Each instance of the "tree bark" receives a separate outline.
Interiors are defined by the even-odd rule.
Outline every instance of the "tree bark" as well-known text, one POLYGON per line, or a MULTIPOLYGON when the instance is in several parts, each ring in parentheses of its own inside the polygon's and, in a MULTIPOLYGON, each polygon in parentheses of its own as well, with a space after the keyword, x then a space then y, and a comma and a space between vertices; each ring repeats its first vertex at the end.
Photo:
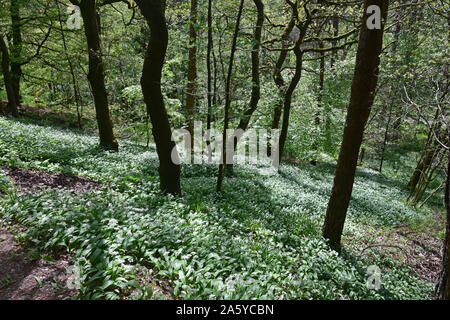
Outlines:
POLYGON ((172 141, 172 134, 170 126, 169 119, 164 103, 161 87, 161 78, 168 42, 168 31, 165 18, 165 0, 135 0, 142 14, 146 20, 150 28, 151 36, 144 61, 141 83, 144 98, 152 124, 152 132, 156 145, 159 161, 160 188, 163 192, 177 196, 181 196, 180 175, 180 168, 178 155, 174 141, 172 141), (172 149, 173 151, 174 159, 172 159, 172 149))
POLYGON ((8 102, 6 112, 16 117, 19 115, 15 93, 13 87, 10 71, 10 61, 8 48, 4 39, 4 35, 0 34, 0 52, 2 56, 2 69, 4 81, 8 99, 8 102))
MULTIPOLYGON (((274 68, 273 77, 274 81, 277 86, 279 93, 279 100, 275 107, 273 115, 271 129, 278 129, 283 107, 285 82, 281 72, 282 68, 287 56, 288 52, 287 50, 282 50, 278 58, 274 68)), ((283 33, 282 38, 282 49, 287 49, 288 45, 287 41, 292 30, 295 25, 295 15, 293 15, 290 20, 283 33)), ((270 149, 268 147, 268 152, 270 149)))
MULTIPOLYGON (((320 114, 323 107, 322 102, 323 98, 323 94, 325 75, 325 55, 324 53, 320 53, 320 57, 319 76, 319 90, 317 99, 318 101, 318 110, 315 119, 316 125, 320 125, 321 120, 320 119, 320 114)), ((319 41, 319 48, 322 49, 324 48, 323 43, 322 41, 319 41)))
POLYGON ((231 101, 231 80, 232 76, 234 59, 236 48, 238 35, 240 27, 240 23, 244 4, 244 0, 241 0, 240 2, 235 28, 233 36, 232 43, 230 59, 228 67, 228 71, 225 86, 225 106, 224 125, 222 139, 222 147, 221 164, 219 164, 219 169, 217 182, 216 189, 217 192, 221 192, 223 179, 225 174, 226 168, 225 164, 227 161, 227 136, 226 132, 228 128, 229 122, 229 117, 231 101))
POLYGON ((82 115, 80 111, 80 96, 78 87, 75 73, 73 64, 71 59, 69 55, 66 38, 65 33, 63 28, 63 24, 59 5, 58 8, 58 18, 60 27, 61 35, 63 43, 64 53, 69 66, 69 70, 71 75, 72 83, 74 94, 75 101, 77 110, 77 115, 78 125, 79 129, 82 129, 82 115))
POLYGON ((389 131, 390 125, 392 118, 392 113, 393 105, 391 104, 388 116, 388 120, 386 124, 383 140, 381 152, 381 156, 379 168, 379 172, 382 173, 383 166, 385 153, 386 149, 386 146, 388 142, 389 135, 389 131))
POLYGON ((18 105, 21 102, 20 85, 21 78, 23 73, 21 68, 22 56, 22 46, 23 44, 21 30, 21 18, 20 14, 21 0, 11 0, 10 9, 11 22, 12 32, 12 42, 10 58, 11 74, 11 80, 13 91, 14 89, 15 100, 18 105))
POLYGON ((254 112, 257 108, 260 97, 260 74, 259 70, 260 66, 260 52, 262 32, 263 25, 264 19, 264 6, 261 0, 253 0, 254 3, 257 9, 257 20, 254 33, 254 44, 252 50, 251 56, 252 66, 252 87, 251 98, 250 102, 249 107, 241 118, 237 128, 238 129, 246 130, 250 121, 250 119, 254 112))
POLYGON ((186 108, 188 119, 188 130, 191 136, 191 145, 193 145, 193 119, 195 100, 195 82, 197 75, 197 31, 196 33, 197 14, 198 0, 191 0, 189 35, 189 47, 188 70, 188 80, 187 89, 186 104, 186 108))
MULTIPOLYGON (((261 0, 254 0, 254 3, 257 9, 257 20, 254 33, 254 39, 253 37, 254 44, 252 50, 251 56, 252 66, 252 88, 251 97, 248 109, 244 111, 244 113, 241 117, 238 125, 236 130, 246 130, 250 121, 251 117, 257 108, 260 98, 260 50, 263 24, 264 20, 264 6, 261 0)), ((240 138, 240 136, 236 135, 233 142, 233 151, 235 151, 240 138)), ((227 165, 227 170, 230 170, 231 173, 233 169, 233 163, 227 165)))
MULTIPOLYGON (((337 17, 333 17, 332 20, 332 24, 334 32, 334 37, 337 37, 339 34, 339 18, 337 17)), ((337 50, 333 50, 331 56, 330 63, 330 67, 333 68, 334 66, 335 60, 337 56, 337 50)), ((332 46, 335 47, 337 46, 337 40, 335 40, 332 42, 332 46)))
POLYGON ((450 186, 450 151, 449 149, 448 156, 447 177, 445 195, 444 201, 446 205, 447 214, 446 229, 446 233, 443 250, 443 254, 442 267, 438 283, 436 287, 436 295, 438 300, 450 300, 450 279, 449 275, 450 271, 450 248, 449 244, 450 230, 450 204, 449 200, 450 186))
POLYGON ((440 131, 441 124, 439 120, 440 113, 440 109, 437 109, 434 117, 433 124, 429 131, 427 142, 415 169, 407 185, 410 191, 408 198, 408 200, 412 197, 415 191, 423 172, 427 170, 432 163, 438 144, 434 137, 435 133, 440 131))
POLYGON ((300 46, 301 40, 299 40, 294 48, 294 53, 296 57, 296 62, 295 73, 292 79, 288 88, 285 93, 283 105, 283 118, 281 130, 279 140, 279 146, 278 161, 275 163, 279 163, 282 157, 284 150, 285 143, 287 138, 289 124, 291 103, 292 103, 292 96, 295 89, 300 80, 302 71, 303 57, 303 51, 300 50, 300 46))
POLYGON ((387 14, 388 0, 364 0, 364 10, 354 73, 351 89, 351 94, 341 147, 332 190, 326 214, 323 230, 323 236, 330 241, 330 245, 335 249, 339 249, 347 211, 351 196, 357 162, 358 154, 362 140, 365 126, 369 116, 374 97, 374 92, 377 84, 380 55, 382 48, 385 21, 387 14), (370 5, 376 5, 380 7, 383 20, 381 29, 377 29, 369 30, 366 23, 368 18, 367 9, 370 5))
POLYGON ((114 135, 112 122, 109 109, 107 93, 105 86, 104 65, 102 57, 100 34, 100 18, 97 12, 97 8, 95 0, 83 0, 79 2, 71 0, 72 3, 79 6, 84 24, 84 28, 87 41, 89 57, 89 68, 88 77, 93 93, 100 140, 100 145, 106 148, 118 151, 118 143, 114 135))
MULTIPOLYGON (((212 21, 212 0, 208 0, 208 10, 207 17, 208 31, 207 54, 207 92, 207 134, 208 134, 206 143, 208 148, 208 161, 211 162, 212 160, 212 154, 211 156, 212 151, 209 139, 210 139, 209 132, 211 128, 212 112, 212 100, 213 96, 212 87, 211 57, 213 49, 212 21)), ((191 140, 191 145, 193 145, 192 142, 191 140)))
POLYGON ((301 78, 302 73, 303 57, 304 52, 300 48, 309 26, 312 21, 312 17, 308 14, 305 21, 299 26, 300 32, 299 37, 293 49, 296 59, 295 73, 286 91, 284 96, 283 107, 283 120, 281 129, 280 133, 279 142, 278 159, 275 159, 274 163, 280 163, 284 150, 285 143, 287 139, 288 130, 289 124, 290 112, 292 101, 292 96, 301 78))
MULTIPOLYGON (((323 107, 323 95, 325 75, 325 53, 321 52, 320 54, 319 75, 319 83, 317 97, 317 109, 315 113, 315 125, 319 128, 321 124, 321 116, 324 112, 323 107)), ((315 140, 312 145, 312 150, 319 150, 319 141, 315 140)), ((314 158, 310 160, 310 164, 317 165, 317 160, 318 159, 314 158)), ((319 41, 319 49, 324 49, 323 41, 319 41)))
MULTIPOLYGON (((450 132, 449 125, 447 122, 447 137, 448 141, 447 145, 448 149, 449 147, 448 154, 447 177, 445 195, 444 200, 446 206, 447 212, 446 229, 446 233, 443 250, 442 268, 440 274, 438 283, 436 287, 436 295, 438 300, 450 300, 450 238, 450 172, 450 132)), ((446 74, 447 82, 450 77, 449 69, 447 63, 446 74)), ((447 18, 448 26, 450 26, 450 16, 447 18)), ((450 42, 450 31, 448 34, 448 39, 450 42)), ((447 92, 441 97, 444 98, 447 92)))

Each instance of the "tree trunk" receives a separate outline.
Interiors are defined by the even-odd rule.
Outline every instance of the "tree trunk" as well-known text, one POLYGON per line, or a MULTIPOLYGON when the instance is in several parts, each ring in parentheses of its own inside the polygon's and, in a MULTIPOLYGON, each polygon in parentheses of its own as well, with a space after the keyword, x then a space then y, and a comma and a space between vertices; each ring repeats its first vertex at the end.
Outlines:
POLYGON ((16 117, 19 115, 18 112, 17 101, 15 95, 11 78, 10 69, 10 60, 9 55, 8 48, 4 39, 4 35, 0 34, 0 52, 2 56, 2 69, 4 81, 8 99, 7 109, 6 112, 16 117))
POLYGON ((306 34, 306 32, 312 20, 310 16, 308 16, 306 21, 302 23, 299 27, 300 31, 299 37, 293 49, 296 59, 295 73, 286 91, 284 96, 283 107, 283 120, 279 140, 279 146, 278 159, 275 159, 274 163, 280 163, 284 150, 285 143, 287 139, 288 129, 289 125, 290 111, 292 100, 292 96, 300 80, 302 72, 303 56, 303 52, 300 47, 306 34))
MULTIPOLYGON (((339 19, 338 17, 334 17, 332 18, 332 22, 334 33, 334 37, 337 37, 339 34, 339 19)), ((333 50, 331 55, 330 64, 331 68, 335 67, 334 66, 334 63, 337 56, 337 50, 333 50)), ((332 42, 332 46, 335 47, 337 46, 337 40, 335 40, 332 42)))
MULTIPOLYGON (((324 53, 320 53, 320 57, 319 78, 319 82, 318 103, 318 110, 315 118, 316 124, 316 125, 320 125, 321 120, 320 119, 320 113, 323 107, 322 105, 325 74, 325 55, 324 53)), ((319 48, 322 49, 324 48, 323 43, 321 40, 319 43, 319 48)))
POLYGON ((75 73, 73 64, 68 52, 67 42, 66 40, 65 33, 63 28, 63 24, 59 5, 58 8, 58 18, 60 27, 61 35, 63 43, 64 53, 69 66, 69 70, 71 75, 72 83, 74 94, 75 101, 77 110, 77 115, 78 125, 79 129, 82 129, 82 115, 80 111, 80 96, 78 87, 75 73))
MULTIPOLYGON (((113 127, 108 104, 108 99, 105 86, 104 65, 102 57, 100 34, 100 19, 98 15, 95 0, 83 0, 79 3, 82 19, 83 19, 89 54, 89 68, 88 77, 93 93, 100 139, 100 145, 106 148, 118 151, 118 143, 115 138, 113 131, 113 127)), ((71 2, 76 5, 76 1, 71 2)))
POLYGON ((449 200, 450 186, 450 151, 449 149, 448 156, 447 177, 445 195, 444 201, 445 201, 447 212, 446 233, 443 250, 443 254, 442 267, 441 272, 439 277, 439 281, 436 287, 436 291, 437 299, 442 300, 450 300, 450 279, 449 275, 450 269, 450 248, 449 244, 450 230, 450 204, 449 200))
MULTIPOLYGON (((246 130, 250 121, 252 115, 257 108, 260 98, 260 48, 264 18, 264 6, 261 0, 254 0, 254 3, 257 9, 257 22, 255 28, 253 41, 254 43, 252 50, 251 56, 252 66, 252 88, 251 97, 248 109, 244 111, 236 130, 246 130)), ((233 151, 235 151, 237 147, 239 140, 240 136, 235 136, 233 143, 233 151)), ((233 163, 227 165, 227 170, 233 171, 233 163)))
POLYGON ((164 13, 165 11, 165 2, 162 0, 135 0, 142 14, 146 20, 150 28, 151 36, 146 53, 141 80, 141 84, 145 102, 152 122, 152 132, 156 145, 159 161, 159 165, 160 187, 162 192, 178 196, 181 196, 180 176, 180 168, 178 155, 174 141, 172 141, 172 134, 170 126, 169 119, 164 103, 161 87, 161 78, 168 42, 168 32, 164 13))
MULTIPOLYGON (((315 114, 315 123, 318 129, 320 128, 321 120, 321 114, 324 113, 323 106, 323 94, 325 75, 325 53, 321 52, 320 54, 319 77, 319 84, 317 98, 317 110, 315 114)), ((312 150, 319 150, 319 141, 315 140, 312 145, 312 150)), ((310 164, 315 165, 317 164, 317 159, 313 158, 310 162, 310 164)), ((324 49, 323 41, 319 41, 319 49, 324 49)))
POLYGON ((295 73, 287 90, 285 94, 283 105, 283 117, 282 126, 279 139, 279 147, 278 160, 275 161, 275 163, 280 163, 284 150, 285 143, 287 138, 289 123, 291 103, 292 103, 292 96, 295 89, 301 78, 303 58, 303 53, 300 49, 300 44, 301 40, 299 40, 294 49, 294 51, 296 58, 296 64, 295 73))
POLYGON ((222 188, 222 184, 224 177, 226 169, 227 157, 227 136, 226 132, 228 128, 229 120, 229 116, 231 101, 231 80, 232 76, 234 59, 236 48, 238 35, 240 27, 240 22, 243 10, 244 0, 241 0, 240 2, 232 43, 230 59, 228 68, 228 72, 225 85, 225 106, 224 125, 222 139, 222 149, 221 162, 219 165, 219 169, 217 182, 216 189, 217 192, 221 192, 222 188))
POLYGON ((197 34, 196 30, 197 18, 197 14, 198 0, 191 0, 189 36, 189 47, 188 70, 188 80, 187 89, 186 104, 186 108, 188 119, 188 130, 191 136, 191 145, 193 145, 193 119, 195 100, 195 82, 197 74, 197 34))
POLYGON ((23 73, 21 68, 22 56, 22 47, 23 43, 22 39, 21 28, 20 4, 21 0, 11 0, 10 9, 11 22, 12 30, 12 42, 10 58, 11 74, 11 81, 16 103, 18 104, 21 102, 20 85, 21 78, 23 73))
POLYGON ((441 123, 438 120, 441 111, 437 108, 434 119, 433 124, 429 131, 427 142, 419 160, 415 169, 407 185, 410 191, 408 198, 408 201, 414 193, 422 175, 428 168, 432 164, 438 143, 434 137, 436 131, 440 131, 440 127, 441 123))
MULTIPOLYGON (((287 50, 282 50, 275 65, 273 76, 274 81, 277 86, 279 93, 279 100, 275 107, 272 122, 271 129, 278 129, 281 117, 283 105, 284 90, 285 82, 281 72, 282 68, 287 56, 288 52, 287 50)), ((282 38, 282 49, 287 49, 288 45, 287 41, 292 30, 295 25, 295 16, 293 15, 290 20, 283 33, 282 38)), ((270 148, 268 148, 268 152, 270 152, 270 148)))
POLYGON ((257 22, 255 27, 254 36, 254 44, 252 50, 251 56, 252 66, 252 87, 251 98, 250 102, 249 107, 241 118, 237 129, 246 130, 250 121, 251 116, 257 108, 260 97, 260 74, 259 70, 260 66, 260 51, 262 32, 263 25, 264 19, 264 6, 261 0, 253 0, 255 5, 257 9, 257 22))
MULTIPOLYGON (((213 98, 212 86, 211 57, 213 49, 212 21, 212 0, 208 0, 208 12, 207 16, 208 32, 207 55, 207 92, 207 133, 208 135, 206 141, 208 149, 208 162, 212 162, 212 149, 210 145, 209 136, 209 130, 211 129, 212 111, 212 96, 213 98)), ((191 145, 193 145, 192 142, 191 140, 191 145)))
POLYGON ((378 78, 378 70, 383 40, 384 25, 387 14, 388 0, 364 0, 364 10, 354 73, 351 90, 351 94, 341 147, 332 190, 326 214, 323 230, 323 236, 330 241, 330 245, 335 248, 339 249, 343 229, 352 191, 358 155, 362 140, 365 126, 368 119, 373 101, 378 78), (380 7, 383 20, 381 29, 375 29, 369 30, 366 23, 368 16, 366 12, 369 5, 376 5, 380 7))
POLYGON ((380 163, 379 170, 380 173, 382 173, 383 163, 384 163, 384 159, 386 148, 387 142, 388 144, 389 133, 389 129, 392 118, 392 112, 393 106, 391 103, 390 110, 388 116, 388 120, 386 124, 384 136, 382 146, 380 163))

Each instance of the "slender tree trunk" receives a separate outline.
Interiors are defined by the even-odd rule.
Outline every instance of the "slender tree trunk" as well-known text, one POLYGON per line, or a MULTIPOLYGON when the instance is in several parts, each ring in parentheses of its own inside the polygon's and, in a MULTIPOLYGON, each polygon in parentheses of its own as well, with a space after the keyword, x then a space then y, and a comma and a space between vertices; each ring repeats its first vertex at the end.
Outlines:
MULTIPOLYGON (((217 60, 214 48, 214 45, 212 48, 213 65, 214 69, 213 83, 213 87, 212 106, 215 108, 213 109, 217 108, 218 104, 218 74, 219 70, 217 64, 217 60)), ((216 121, 216 114, 211 109, 212 114, 211 115, 211 121, 214 122, 216 121)))
POLYGON ((380 55, 382 48, 384 28, 384 23, 383 21, 381 29, 375 29, 369 30, 366 22, 368 18, 366 11, 370 5, 377 5, 381 10, 381 15, 384 21, 387 17, 388 0, 364 0, 364 10, 354 73, 349 104, 341 147, 332 190, 326 214, 323 230, 323 236, 330 241, 330 245, 335 248, 339 249, 343 229, 352 191, 359 150, 361 145, 365 126, 369 116, 374 97, 374 92, 377 84, 380 55))
POLYGON ((254 3, 257 9, 257 20, 254 33, 254 44, 252 50, 251 56, 252 66, 252 87, 251 98, 250 102, 249 107, 241 118, 237 128, 238 129, 246 130, 250 121, 250 119, 254 112, 257 108, 260 97, 260 74, 259 70, 260 66, 260 51, 262 32, 263 25, 264 19, 264 6, 261 0, 253 0, 254 3))
POLYGON ((69 66, 69 70, 71 75, 75 101, 77 110, 78 125, 79 129, 82 129, 82 116, 80 110, 80 97, 78 87, 74 70, 74 67, 69 55, 68 50, 65 34, 63 29, 63 25, 59 5, 58 6, 58 16, 61 32, 62 39, 63 41, 64 53, 69 66))
MULTIPOLYGON (((254 0, 254 3, 257 9, 257 20, 254 33, 253 46, 251 55, 252 67, 252 88, 251 97, 248 109, 244 111, 236 130, 246 130, 250 121, 251 117, 257 108, 260 98, 260 48, 264 18, 264 6, 261 0, 254 0)), ((235 152, 240 136, 235 136, 233 143, 233 149, 235 152)), ((233 164, 227 164, 228 167, 227 170, 233 170, 233 164)))
MULTIPOLYGON (((446 234, 444 243, 443 252, 442 268, 436 290, 437 299, 442 300, 450 300, 450 132, 449 125, 447 122, 447 147, 449 147, 448 154, 447 177, 445 195, 444 201, 446 205, 447 212, 446 229, 446 234)), ((450 78, 449 66, 447 62, 446 74, 447 82, 450 78)), ((448 16, 447 20, 449 28, 448 35, 448 41, 450 41, 450 16, 448 16)), ((441 101, 444 98, 447 92, 441 97, 441 101)))
POLYGON ((287 137, 289 124, 291 104, 292 104, 292 96, 295 89, 300 80, 302 71, 303 55, 303 51, 300 50, 300 39, 294 49, 295 57, 296 55, 296 62, 295 73, 286 92, 284 97, 283 108, 283 118, 281 130, 279 140, 279 148, 278 159, 275 163, 280 163, 284 150, 284 148, 287 137))
POLYGON ((444 199, 446 205, 447 213, 446 229, 446 233, 443 250, 443 254, 442 267, 438 283, 436 287, 436 293, 437 299, 442 300, 450 300, 450 276, 449 278, 450 270, 450 247, 449 243, 450 231, 450 204, 449 200, 450 186, 450 149, 448 152, 447 181, 446 182, 445 198, 444 199))
MULTIPOLYGON (((278 129, 283 107, 284 96, 285 86, 285 82, 281 72, 282 72, 282 68, 287 56, 288 52, 287 50, 282 50, 276 62, 273 74, 273 78, 279 92, 279 98, 278 102, 275 106, 272 121, 271 129, 278 129)), ((286 49, 288 47, 288 43, 287 43, 289 36, 295 25, 295 17, 294 14, 283 32, 282 39, 282 49, 286 49)), ((270 148, 268 148, 269 153, 270 152, 270 148)))
POLYGON ((23 72, 21 67, 22 57, 22 46, 23 44, 21 30, 21 18, 20 14, 21 2, 23 0, 11 0, 10 9, 11 22, 12 30, 12 42, 10 58, 11 74, 11 80, 16 102, 18 104, 22 101, 20 91, 20 83, 23 72))
POLYGON ((389 133, 389 129, 392 118, 392 104, 388 115, 388 119, 385 130, 382 147, 381 154, 380 164, 379 168, 379 172, 382 173, 383 164, 384 162, 384 158, 386 147, 388 141, 389 133))
POLYGON ((362 165, 364 160, 365 152, 366 151, 364 147, 363 146, 360 150, 359 157, 359 163, 360 167, 362 165))
MULTIPOLYGON (((81 13, 83 19, 89 54, 89 68, 88 77, 93 93, 100 139, 100 145, 113 150, 118 150, 118 143, 114 135, 112 122, 109 109, 107 92, 105 86, 104 65, 102 55, 100 36, 100 18, 98 14, 95 0, 83 0, 78 3, 81 13)), ((77 0, 71 3, 77 5, 77 0)))
POLYGON ((190 18, 189 25, 189 47, 188 70, 188 80, 187 89, 186 104, 186 108, 188 119, 188 130, 191 136, 191 145, 193 145, 193 120, 192 118, 194 113, 195 99, 195 82, 197 75, 197 34, 196 30, 197 18, 197 14, 198 0, 191 0, 190 18))
POLYGON ((221 192, 222 188, 222 184, 224 177, 226 169, 225 165, 227 161, 227 131, 229 123, 229 117, 231 101, 231 80, 232 76, 234 59, 236 48, 238 35, 240 27, 240 23, 244 4, 244 0, 241 0, 240 2, 232 43, 230 59, 228 68, 228 72, 225 85, 225 106, 224 125, 222 139, 222 149, 221 162, 219 165, 219 169, 217 182, 216 189, 217 192, 221 192))
POLYGON ((179 159, 175 144, 172 140, 172 134, 170 126, 169 119, 164 103, 161 87, 161 78, 168 42, 168 31, 165 18, 165 2, 162 0, 135 0, 142 14, 146 20, 150 28, 151 36, 144 61, 141 83, 144 98, 152 124, 152 132, 156 145, 159 161, 160 188, 165 193, 181 196, 180 175, 180 170, 179 159))
POLYGON ((427 142, 419 160, 415 169, 408 183, 408 187, 410 191, 408 198, 408 201, 412 195, 413 195, 416 189, 418 183, 422 174, 428 167, 430 165, 434 155, 437 142, 435 141, 434 136, 436 131, 440 131, 440 121, 438 121, 440 113, 440 109, 438 108, 435 114, 432 127, 430 128, 427 140, 427 142))
POLYGON ((6 112, 16 117, 19 115, 15 93, 13 87, 10 71, 10 61, 8 48, 4 39, 4 35, 0 34, 0 52, 2 56, 2 69, 4 81, 8 99, 7 109, 6 112))
MULTIPOLYGON (((322 101, 323 99, 323 94, 325 75, 325 53, 321 52, 320 51, 319 79, 319 83, 317 99, 317 109, 315 115, 315 123, 318 129, 321 123, 321 114, 324 113, 322 101)), ((319 150, 319 141, 315 140, 312 145, 312 150, 319 150)), ((324 48, 323 42, 319 40, 319 50, 324 48)), ((317 159, 310 160, 310 164, 315 165, 317 164, 317 159)))
POLYGON ((312 21, 311 17, 308 17, 306 21, 299 26, 300 30, 300 34, 298 39, 293 49, 296 59, 295 73, 286 91, 284 96, 283 109, 283 120, 281 129, 280 133, 279 142, 278 159, 275 159, 275 163, 280 163, 284 150, 285 143, 287 139, 291 106, 292 102, 292 97, 295 90, 301 78, 302 73, 303 57, 303 52, 300 48, 309 26, 312 21))
MULTIPOLYGON (((334 37, 337 37, 339 33, 339 19, 338 17, 334 17, 332 18, 332 22, 334 33, 334 37)), ((337 50, 333 50, 332 53, 330 61, 330 65, 332 69, 337 55, 337 50)), ((337 40, 335 40, 332 42, 332 46, 335 47, 337 46, 337 40)))
POLYGON ((208 12, 207 16, 208 32, 207 55, 207 102, 208 106, 207 113, 207 130, 208 134, 207 138, 208 156, 208 162, 212 161, 212 154, 211 156, 212 151, 209 139, 210 139, 209 132, 211 128, 212 103, 212 98, 213 96, 212 87, 211 56, 213 49, 212 21, 212 0, 208 0, 208 12))
MULTIPOLYGON (((322 109, 323 91, 324 87, 325 73, 325 55, 324 53, 320 53, 320 57, 319 78, 319 82, 318 103, 318 110, 315 119, 317 125, 319 125, 321 121, 320 120, 320 113, 322 109)), ((319 43, 319 48, 323 50, 323 43, 321 40, 319 43)))
MULTIPOLYGON (((385 158, 386 147, 389 140, 389 131, 392 120, 394 116, 393 111, 394 100, 389 99, 388 103, 390 104, 387 124, 386 125, 383 141, 381 153, 381 157, 380 161, 379 172, 382 173, 383 166, 385 158)), ((392 56, 396 56, 398 42, 400 31, 400 23, 398 23, 394 30, 394 42, 392 48, 392 56)), ((388 93, 388 97, 390 98, 393 96, 393 86, 390 86, 388 93)), ((394 123, 394 133, 397 125, 397 127, 401 124, 401 118, 399 115, 398 120, 398 124, 394 123)))

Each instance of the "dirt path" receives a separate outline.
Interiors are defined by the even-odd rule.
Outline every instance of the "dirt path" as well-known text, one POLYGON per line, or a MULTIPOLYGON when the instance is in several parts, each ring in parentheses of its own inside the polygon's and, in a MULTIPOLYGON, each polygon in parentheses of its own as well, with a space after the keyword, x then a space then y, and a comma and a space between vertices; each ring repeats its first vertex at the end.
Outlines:
POLYGON ((55 260, 37 256, 33 250, 27 249, 15 241, 13 233, 0 226, 0 300, 29 300, 27 299, 37 300, 74 299, 77 295, 77 291, 68 289, 66 283, 70 276, 66 269, 70 266, 68 256, 62 256, 55 260))

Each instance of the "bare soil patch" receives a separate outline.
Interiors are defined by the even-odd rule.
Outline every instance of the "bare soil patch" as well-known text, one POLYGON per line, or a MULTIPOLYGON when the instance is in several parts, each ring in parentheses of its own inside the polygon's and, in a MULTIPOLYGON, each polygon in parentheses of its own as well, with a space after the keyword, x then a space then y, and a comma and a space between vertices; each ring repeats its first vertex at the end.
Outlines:
POLYGON ((417 233, 406 229, 396 231, 394 238, 401 237, 407 243, 409 243, 406 253, 409 257, 409 265, 421 278, 430 282, 437 282, 441 270, 443 241, 428 233, 417 233))
POLYGON ((49 300, 74 299, 78 294, 77 290, 68 288, 66 284, 71 275, 67 270, 70 270, 69 256, 61 256, 56 259, 33 258, 32 251, 23 247, 15 241, 12 232, 0 227, 0 300, 49 300))
POLYGON ((3 167, 3 169, 9 177, 13 180, 14 184, 20 188, 21 192, 26 193, 35 193, 41 191, 42 188, 46 188, 67 189, 77 193, 78 192, 94 189, 99 189, 100 187, 99 183, 90 179, 69 174, 61 173, 50 173, 45 171, 41 171, 33 169, 27 169, 3 167))
POLYGON ((392 257, 396 261, 406 267, 410 268, 423 280, 430 282, 436 283, 441 269, 443 241, 429 232, 416 232, 407 226, 400 226, 388 231, 375 227, 370 227, 365 225, 366 231, 364 238, 356 237, 347 237, 344 241, 356 250, 357 255, 374 258, 374 253, 377 252, 385 254, 392 257))

